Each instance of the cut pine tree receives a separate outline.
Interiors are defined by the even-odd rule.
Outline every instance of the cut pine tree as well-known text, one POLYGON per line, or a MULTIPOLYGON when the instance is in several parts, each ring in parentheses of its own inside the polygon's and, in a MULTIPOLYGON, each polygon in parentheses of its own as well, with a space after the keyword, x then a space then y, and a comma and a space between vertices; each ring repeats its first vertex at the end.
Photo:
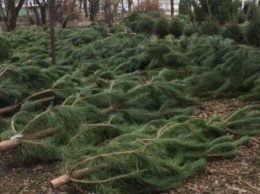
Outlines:
POLYGON ((3 152, 5 152, 13 149, 21 145, 23 141, 28 140, 38 140, 43 139, 47 137, 51 136, 59 132, 60 130, 57 128, 51 128, 49 129, 48 129, 31 134, 19 139, 16 139, 8 140, 0 142, 0 153, 3 152))

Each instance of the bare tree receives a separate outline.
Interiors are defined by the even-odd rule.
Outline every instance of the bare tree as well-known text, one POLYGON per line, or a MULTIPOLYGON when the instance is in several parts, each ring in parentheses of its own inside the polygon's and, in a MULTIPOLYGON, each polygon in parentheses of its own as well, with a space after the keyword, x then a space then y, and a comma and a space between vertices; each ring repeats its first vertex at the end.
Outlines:
POLYGON ((47 13, 48 6, 49 4, 49 0, 33 0, 33 4, 30 0, 30 7, 33 11, 36 17, 37 23, 37 25, 43 25, 47 23, 46 17, 47 13), (40 9, 40 14, 38 8, 38 6, 40 9))
POLYGON ((50 0, 41 0, 43 1, 38 0, 34 0, 37 4, 40 9, 41 24, 46 24, 46 14, 49 3, 50 0))
POLYGON ((90 17, 91 22, 95 23, 97 20, 97 14, 99 10, 99 0, 89 0, 90 17))
POLYGON ((50 29, 51 33, 50 31, 51 43, 51 51, 52 63, 55 64, 56 64, 56 44, 55 27, 55 0, 50 0, 49 5, 49 21, 50 29))
POLYGON ((88 16, 88 7, 87 0, 83 0, 83 6, 85 18, 89 17, 88 16))
POLYGON ((66 28, 67 24, 69 20, 72 15, 72 14, 76 13, 76 0, 71 0, 73 1, 64 1, 63 10, 62 8, 61 12, 66 15, 64 16, 66 17, 62 18, 62 28, 66 28))
POLYGON ((32 9, 34 13, 35 14, 37 26, 41 25, 40 24, 40 18, 37 7, 35 5, 35 0, 34 0, 34 4, 30 1, 29 3, 31 11, 32 9))
POLYGON ((170 6, 171 12, 171 16, 175 15, 174 14, 174 0, 170 0, 170 4, 171 8, 170 6))
POLYGON ((113 26, 113 24, 115 20, 117 17, 118 6, 120 2, 120 0, 104 0, 102 4, 103 9, 106 23, 110 26, 113 26))
POLYGON ((14 30, 16 28, 18 15, 25 1, 26 0, 19 0, 18 2, 15 0, 5 0, 6 15, 5 17, 7 30, 14 30), (16 5, 17 3, 17 7, 16 5))
POLYGON ((118 14, 118 8, 120 1, 121 0, 112 0, 112 5, 113 11, 112 9, 113 13, 113 17, 111 18, 113 18, 112 22, 115 22, 116 18, 117 20, 118 14))
POLYGON ((122 7, 121 8, 121 17, 125 16, 124 15, 125 10, 124 5, 124 0, 121 0, 122 7))
MULTIPOLYGON (((131 12, 132 10, 132 6, 133 0, 128 0, 128 12, 131 12)), ((138 0, 138 2, 139 2, 139 1, 138 0)))
POLYGON ((104 13, 106 23, 110 26, 112 26, 113 19, 112 4, 112 0, 104 0, 102 4, 103 4, 102 6, 104 13))
POLYGON ((1 14, 0 18, 3 18, 4 21, 6 26, 8 27, 8 23, 4 8, 3 9, 2 3, 3 5, 3 0, 0 0, 0 8, 2 16, 1 14))

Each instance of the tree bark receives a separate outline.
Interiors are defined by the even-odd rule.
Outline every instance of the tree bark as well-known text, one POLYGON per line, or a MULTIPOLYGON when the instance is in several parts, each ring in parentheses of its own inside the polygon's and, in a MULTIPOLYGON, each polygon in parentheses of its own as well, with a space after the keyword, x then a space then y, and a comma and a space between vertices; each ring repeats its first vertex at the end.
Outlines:
POLYGON ((15 4, 15 0, 8 0, 6 1, 6 5, 7 17, 6 15, 7 21, 7 29, 10 30, 14 30, 16 28, 17 20, 19 12, 21 9, 25 1, 26 0, 21 0, 19 1, 17 7, 15 4))
POLYGON ((113 18, 112 4, 112 0, 105 0, 104 2, 103 9, 105 16, 106 23, 107 23, 110 28, 112 26, 113 18))
POLYGON ((175 15, 174 14, 174 0, 170 0, 171 10, 171 16, 175 15))
POLYGON ((113 27, 113 23, 115 22, 116 19, 117 21, 118 15, 118 6, 120 2, 120 0, 112 0, 112 8, 113 6, 112 15, 112 25, 113 27))
POLYGON ((0 143, 0 153, 8 151, 13 149, 21 145, 24 139, 25 140, 37 140, 45 138, 53 135, 59 132, 61 130, 57 128, 51 128, 29 135, 28 135, 22 138, 18 139, 9 140, 1 142, 0 143))
POLYGON ((71 178, 78 179, 79 179, 86 175, 93 173, 93 172, 97 170, 95 170, 87 168, 79 170, 73 172, 70 174, 65 174, 61 176, 56 178, 50 182, 50 185, 52 189, 56 189, 70 182, 71 180, 71 178))
POLYGON ((87 0, 83 0, 83 3, 84 15, 86 19, 88 16, 88 9, 87 0))
POLYGON ((133 10, 131 9, 132 7, 133 0, 128 0, 128 12, 131 12, 133 10))
POLYGON ((124 15, 125 10, 124 5, 124 0, 121 0, 122 7, 121 12, 121 17, 125 16, 124 15))
MULTIPOLYGON (((14 112, 21 107, 21 105, 26 101, 21 101, 20 103, 6 107, 2 108, 0 108, 0 116, 6 115, 11 113, 14 112)), ((41 99, 35 101, 37 102, 42 102, 40 103, 47 102, 51 101, 55 99, 54 97, 48 97, 41 99)))
POLYGON ((5 24, 7 28, 7 31, 11 30, 9 28, 9 27, 8 23, 7 18, 4 12, 4 8, 2 6, 2 2, 1 0, 0 8, 2 12, 2 14, 5 24))
MULTIPOLYGON (((2 108, 0 108, 0 116, 7 114, 16 110, 21 107, 21 105, 25 102, 37 97, 45 95, 49 93, 53 93, 52 94, 55 92, 51 89, 46 89, 48 90, 41 91, 33 94, 16 104, 6 107, 2 108)), ((53 100, 54 98, 55 97, 52 96, 48 97, 36 100, 39 102, 45 102, 53 100)))
POLYGON ((32 4, 30 1, 30 6, 33 10, 36 17, 37 22, 37 26, 41 25, 40 24, 40 20, 39 15, 37 8, 33 5, 32 4))
POLYGON ((76 4, 76 1, 75 0, 71 3, 73 4, 69 6, 71 7, 69 11, 69 12, 65 18, 62 23, 62 28, 66 28, 67 26, 67 24, 71 15, 73 14, 76 4))
POLYGON ((51 43, 51 50, 52 64, 56 64, 56 41, 55 28, 54 24, 55 26, 55 0, 50 0, 49 7, 49 17, 50 15, 49 20, 50 29, 51 33, 50 31, 51 43))
POLYGON ((21 144, 21 140, 17 139, 13 140, 9 140, 1 142, 0 143, 0 153, 8 151, 13 149, 17 147, 21 144))
POLYGON ((49 3, 49 0, 43 0, 41 3, 39 0, 35 0, 40 9, 41 23, 42 25, 46 24, 46 11, 48 7, 49 3))
POLYGON ((90 8, 90 20, 93 24, 94 23, 97 21, 97 14, 99 10, 99 0, 89 0, 90 8))

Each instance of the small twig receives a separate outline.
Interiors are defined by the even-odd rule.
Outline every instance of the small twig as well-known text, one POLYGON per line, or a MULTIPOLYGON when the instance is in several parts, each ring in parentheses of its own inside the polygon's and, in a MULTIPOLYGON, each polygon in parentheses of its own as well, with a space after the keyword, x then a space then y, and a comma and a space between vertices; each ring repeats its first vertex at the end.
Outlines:
POLYGON ((0 77, 8 70, 10 69, 6 68, 0 73, 0 77))
POLYGON ((257 139, 252 137, 251 140, 258 144, 260 144, 260 143, 257 139))
POLYGON ((72 178, 71 179, 72 182, 82 183, 85 184, 101 184, 109 182, 115 180, 128 177, 133 175, 138 174, 145 171, 146 170, 140 170, 142 171, 137 171, 126 174, 119 175, 117 176, 102 180, 98 181, 88 181, 80 180, 72 178))
POLYGON ((243 178, 239 177, 239 181, 243 183, 257 191, 257 193, 259 193, 260 194, 260 188, 257 187, 252 185, 249 183, 241 179, 243 178))
POLYGON ((101 158, 113 157, 121 155, 135 154, 140 152, 143 150, 136 150, 132 151, 127 151, 121 152, 107 153, 101 154, 94 156, 84 159, 76 164, 72 167, 72 171, 82 164, 96 159, 101 158))

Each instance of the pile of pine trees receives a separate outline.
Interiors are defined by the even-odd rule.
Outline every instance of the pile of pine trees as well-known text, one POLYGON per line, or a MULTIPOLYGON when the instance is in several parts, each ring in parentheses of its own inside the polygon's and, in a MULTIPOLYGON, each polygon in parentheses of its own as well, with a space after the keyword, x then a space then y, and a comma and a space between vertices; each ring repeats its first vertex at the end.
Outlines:
POLYGON ((0 132, 1 136, 0 153, 15 148, 19 150, 21 162, 32 163, 63 160, 64 171, 69 173, 51 182, 53 188, 57 188, 63 184, 72 181, 77 188, 96 193, 141 193, 166 190, 176 187, 186 178, 191 176, 204 166, 207 160, 215 158, 229 158, 235 156, 239 145, 248 141, 248 135, 260 134, 260 105, 249 106, 227 116, 206 121, 192 118, 194 107, 197 103, 197 97, 217 98, 223 96, 241 97, 245 100, 256 100, 259 95, 259 80, 258 49, 239 45, 230 39, 224 39, 218 36, 208 37, 193 36, 179 39, 170 38, 158 39, 140 34, 135 35, 126 27, 122 25, 109 29, 104 25, 96 25, 87 29, 62 29, 57 32, 58 40, 57 44, 58 62, 55 66, 51 64, 48 29, 42 28, 33 28, 19 29, 12 33, 6 34, 4 38, 12 47, 12 51, 0 66, 0 132))

